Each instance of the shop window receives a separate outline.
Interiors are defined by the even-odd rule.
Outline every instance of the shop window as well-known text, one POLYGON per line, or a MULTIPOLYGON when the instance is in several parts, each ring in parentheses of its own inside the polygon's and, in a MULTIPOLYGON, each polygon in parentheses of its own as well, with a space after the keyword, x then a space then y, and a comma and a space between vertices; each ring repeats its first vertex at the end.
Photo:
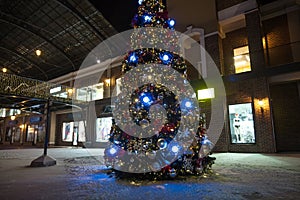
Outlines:
POLYGON ((108 142, 109 140, 110 132, 112 124, 112 117, 106 117, 104 118, 97 118, 96 123, 96 142, 108 142))
POLYGON ((236 48, 232 51, 234 51, 234 59, 235 73, 241 73, 251 71, 251 66, 250 61, 249 50, 248 46, 245 46, 243 47, 236 48))
POLYGON ((84 142, 86 141, 85 132, 85 123, 84 121, 80 121, 78 122, 69 122, 63 123, 62 137, 62 141, 65 142, 72 142, 74 146, 78 144, 77 142, 84 142))
POLYGON ((28 130, 26 138, 26 142, 31 142, 35 144, 36 144, 37 140, 38 125, 29 125, 28 128, 28 130))
POLYGON ((7 116, 12 116, 16 115, 21 114, 21 110, 17 109, 10 109, 9 111, 9 115, 7 116))
POLYGON ((85 101, 91 101, 96 100, 103 99, 104 92, 103 83, 99 83, 92 86, 85 87, 77 89, 76 95, 76 99, 78 100, 85 101))
POLYGON ((78 127, 77 128, 78 134, 78 141, 81 142, 86 142, 85 129, 85 122, 83 121, 79 121, 81 122, 77 122, 79 124, 76 126, 76 124, 75 122, 75 127, 78 127))
POLYGON ((245 104, 241 104, 229 105, 229 118, 230 122, 231 138, 232 143, 236 144, 240 143, 241 144, 251 144, 255 143, 255 136, 254 125, 252 109, 252 104, 250 103, 243 103, 245 104))
POLYGON ((82 101, 88 101, 87 92, 88 90, 87 89, 89 88, 85 87, 83 88, 77 89, 76 94, 76 99, 82 101))
POLYGON ((72 142, 73 140, 73 136, 74 122, 70 122, 68 123, 63 123, 63 128, 62 141, 67 142, 72 142))
POLYGON ((115 90, 116 94, 117 95, 121 93, 122 83, 121 82, 121 78, 117 78, 119 79, 116 79, 116 86, 115 90))
POLYGON ((99 83, 97 84, 92 86, 92 100, 96 100, 103 99, 104 90, 103 85, 105 84, 101 83, 99 83))
POLYGON ((6 117, 6 109, 5 108, 1 108, 0 111, 0 117, 6 117))

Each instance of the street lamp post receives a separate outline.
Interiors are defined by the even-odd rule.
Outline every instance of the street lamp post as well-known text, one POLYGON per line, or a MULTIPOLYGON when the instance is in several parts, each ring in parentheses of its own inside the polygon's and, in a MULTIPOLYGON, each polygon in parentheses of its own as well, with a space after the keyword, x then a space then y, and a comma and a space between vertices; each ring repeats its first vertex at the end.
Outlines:
POLYGON ((39 157, 32 161, 30 166, 33 167, 38 167, 51 166, 56 165, 56 160, 47 155, 48 145, 49 141, 50 127, 50 121, 51 117, 50 108, 52 104, 52 101, 48 98, 47 102, 45 105, 45 109, 44 113, 46 117, 45 121, 46 123, 46 129, 44 145, 44 151, 43 155, 39 157))

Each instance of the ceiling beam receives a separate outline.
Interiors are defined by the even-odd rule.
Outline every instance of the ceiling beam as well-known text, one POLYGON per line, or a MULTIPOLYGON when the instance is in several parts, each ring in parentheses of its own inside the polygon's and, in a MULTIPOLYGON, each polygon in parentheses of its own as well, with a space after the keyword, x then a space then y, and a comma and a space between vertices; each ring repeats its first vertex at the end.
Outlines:
POLYGON ((25 56, 13 50, 0 46, 0 50, 1 49, 5 51, 15 55, 24 60, 30 63, 41 72, 42 72, 42 73, 46 78, 46 80, 48 80, 48 76, 45 71, 40 68, 37 63, 36 63, 25 56))
POLYGON ((56 0, 57 4, 58 3, 65 8, 70 11, 78 18, 87 25, 91 28, 98 37, 99 39, 104 40, 107 38, 91 24, 81 13, 66 0, 56 0))
MULTIPOLYGON (((66 0, 56 0, 56 2, 68 10, 72 12, 75 16, 82 21, 93 30, 96 35, 101 41, 104 41, 108 38, 100 32, 96 27, 92 25, 90 21, 89 21, 73 6, 66 0)), ((107 46, 108 50, 110 50, 111 52, 112 47, 108 46, 109 45, 105 42, 104 44, 107 46)), ((112 50, 116 50, 119 49, 118 45, 113 44, 114 48, 116 48, 112 50)), ((96 11, 99 12, 100 14, 100 11, 96 11)), ((102 15, 101 16, 105 19, 102 15)), ((111 55, 113 54, 111 53, 110 53, 111 55)))
POLYGON ((0 21, 10 24, 19 28, 23 30, 31 33, 36 36, 40 38, 52 46, 56 49, 69 61, 72 66, 73 70, 77 70, 76 69, 72 61, 64 51, 50 40, 44 36, 40 33, 42 29, 36 27, 24 22, 24 21, 20 19, 2 12, 0 12, 0 21))

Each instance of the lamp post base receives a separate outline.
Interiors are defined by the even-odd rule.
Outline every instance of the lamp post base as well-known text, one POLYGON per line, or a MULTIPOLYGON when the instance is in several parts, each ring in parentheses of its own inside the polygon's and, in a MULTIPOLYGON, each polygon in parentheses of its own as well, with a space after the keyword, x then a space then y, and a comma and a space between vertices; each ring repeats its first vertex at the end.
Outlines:
POLYGON ((56 165, 56 160, 47 155, 43 155, 39 157, 32 161, 30 167, 43 167, 56 165))

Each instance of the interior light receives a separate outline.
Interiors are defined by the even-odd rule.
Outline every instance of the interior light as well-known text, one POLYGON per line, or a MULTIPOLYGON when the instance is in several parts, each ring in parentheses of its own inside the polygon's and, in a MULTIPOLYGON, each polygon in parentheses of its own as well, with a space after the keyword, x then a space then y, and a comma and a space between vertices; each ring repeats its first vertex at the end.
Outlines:
POLYGON ((70 94, 74 93, 73 92, 73 88, 72 90, 71 88, 66 91, 70 94))
POLYGON ((5 73, 7 72, 7 68, 3 67, 5 68, 2 68, 2 72, 5 73))
POLYGON ((263 100, 259 100, 258 103, 259 106, 261 110, 261 113, 264 113, 264 101, 263 100))
POLYGON ((110 81, 109 77, 108 79, 105 79, 105 84, 106 86, 110 86, 111 79, 110 81))
POLYGON ((215 98, 215 95, 214 88, 207 88, 209 89, 198 90, 198 100, 209 99, 215 98))
POLYGON ((238 55, 233 57, 235 58, 233 59, 237 60, 242 58, 242 55, 238 55))
POLYGON ((11 115, 11 120, 15 120, 16 118, 17 117, 13 115, 12 117, 11 115))

